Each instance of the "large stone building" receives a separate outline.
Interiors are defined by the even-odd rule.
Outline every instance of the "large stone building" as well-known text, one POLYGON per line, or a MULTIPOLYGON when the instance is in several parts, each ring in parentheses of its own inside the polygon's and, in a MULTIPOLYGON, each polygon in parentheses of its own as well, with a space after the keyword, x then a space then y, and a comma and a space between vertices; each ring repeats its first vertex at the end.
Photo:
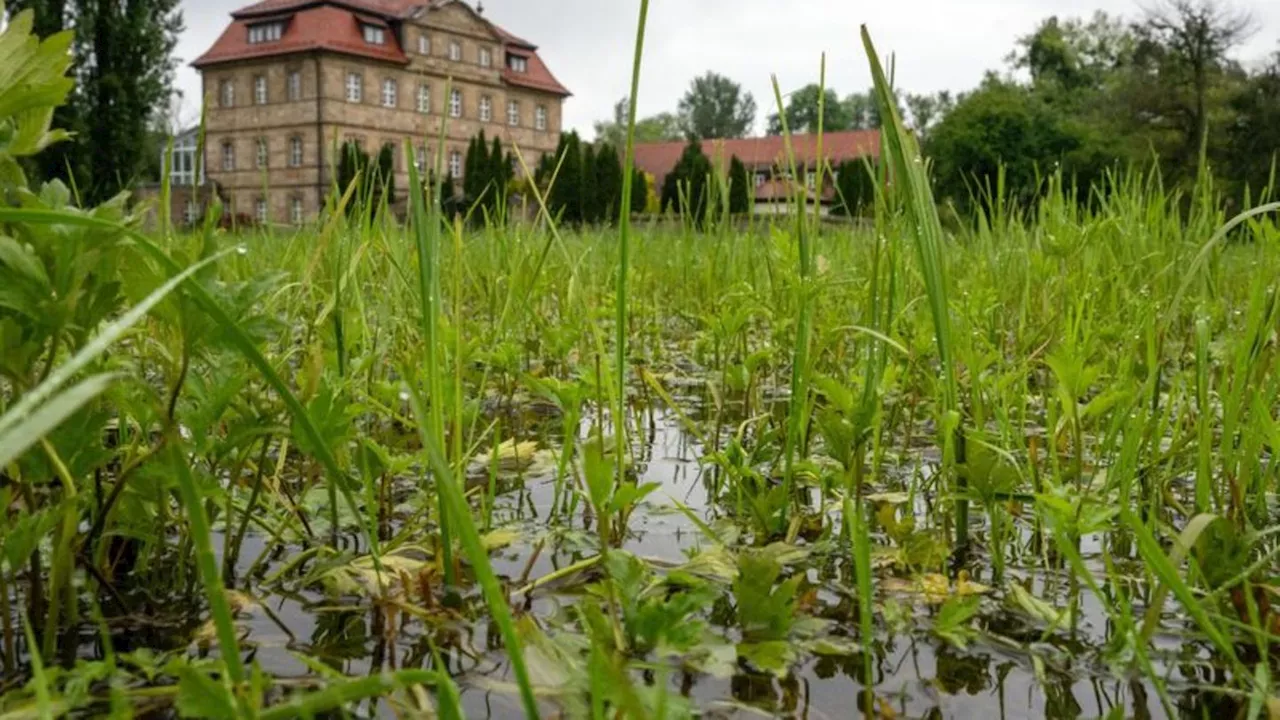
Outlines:
POLYGON ((570 94, 543 63, 534 45, 503 30, 463 0, 265 0, 232 13, 232 22, 209 51, 192 64, 202 73, 206 127, 204 168, 234 211, 270 223, 299 223, 315 216, 331 189, 338 145, 353 139, 372 155, 388 142, 396 145, 397 187, 407 187, 408 171, 402 149, 407 139, 420 166, 433 164, 441 123, 446 123, 445 169, 460 179, 468 141, 479 132, 517 146, 531 167, 559 142, 563 101, 570 94))

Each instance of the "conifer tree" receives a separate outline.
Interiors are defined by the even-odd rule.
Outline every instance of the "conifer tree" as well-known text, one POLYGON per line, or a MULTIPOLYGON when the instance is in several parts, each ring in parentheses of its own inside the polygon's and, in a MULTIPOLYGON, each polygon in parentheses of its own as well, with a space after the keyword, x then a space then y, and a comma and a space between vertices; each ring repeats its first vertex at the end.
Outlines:
POLYGON ((729 178, 730 185, 729 192, 729 209, 732 214, 744 214, 751 211, 751 184, 745 164, 735 155, 731 158, 729 178))
POLYGON ((599 205, 598 185, 595 147, 591 144, 586 144, 583 148, 581 154, 581 172, 583 180, 580 186, 579 200, 581 207, 581 219, 583 223, 590 224, 598 223, 601 218, 602 211, 599 205))
POLYGON ((559 214, 562 222, 570 224, 577 224, 583 221, 582 210, 582 189, 584 184, 581 142, 576 132, 570 132, 562 137, 563 149, 556 159, 560 169, 551 190, 550 208, 553 214, 559 214))
POLYGON ((644 172, 638 168, 633 168, 633 176, 630 201, 630 211, 634 214, 641 214, 645 212, 647 201, 649 188, 646 176, 644 172))
POLYGON ((616 150, 611 144, 606 142, 601 144, 597 152, 595 177, 596 183, 596 199, 601 219, 608 224, 617 220, 620 206, 623 180, 623 169, 616 150))

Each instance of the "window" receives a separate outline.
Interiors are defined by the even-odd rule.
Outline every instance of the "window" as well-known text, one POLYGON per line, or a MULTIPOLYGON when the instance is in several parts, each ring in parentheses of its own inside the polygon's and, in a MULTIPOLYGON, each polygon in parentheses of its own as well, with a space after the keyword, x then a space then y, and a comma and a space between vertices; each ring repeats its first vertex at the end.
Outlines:
POLYGON ((290 217, 293 224, 298 225, 302 224, 303 220, 303 215, 304 209, 302 197, 294 196, 291 200, 290 213, 290 217))
POLYGON ((483 47, 479 49, 479 64, 483 67, 491 67, 492 63, 492 54, 489 48, 483 47))
POLYGON ((265 138, 259 138, 256 142, 256 168, 263 169, 268 167, 269 159, 269 151, 268 140, 265 138))
POLYGON ((222 144, 222 169, 225 171, 235 171, 235 149, 234 145, 231 141, 227 141, 222 144))
POLYGON ((755 183, 756 187, 762 187, 767 181, 768 177, 766 173, 761 172, 755 174, 755 183))
POLYGON ((460 90, 455 89, 451 91, 449 107, 450 116, 454 118, 462 118, 462 94, 460 90))
POLYGON ((284 26, 284 22, 276 22, 272 23, 256 24, 248 27, 248 40, 250 44, 256 44, 276 41, 280 40, 283 34, 284 26))
POLYGON ((520 111, 519 102, 515 100, 509 100, 507 108, 507 120, 509 126, 519 126, 520 122, 520 111))
POLYGON ((806 175, 806 184, 809 189, 814 189, 816 185, 816 172, 812 171, 808 171, 806 175))
POLYGON ((423 83, 419 85, 417 96, 417 109, 419 113, 426 114, 430 113, 431 109, 430 92, 429 84, 423 83))
POLYGON ((483 122, 492 122, 492 100, 490 96, 485 95, 480 98, 480 120, 483 122))
POLYGON ((196 186, 196 173, 197 151, 195 138, 189 136, 175 142, 172 150, 170 170, 170 181, 172 186, 196 186))
POLYGON ((255 213, 258 224, 266 224, 268 217, 268 203, 266 198, 260 195, 255 202, 255 213))
POLYGON ((425 145, 421 145, 417 147, 416 156, 416 166, 420 173, 425 169, 427 161, 426 155, 427 151, 425 145))
POLYGON ((398 87, 396 81, 392 79, 386 79, 383 84, 382 93, 382 103, 384 107, 393 108, 397 106, 398 87))
POLYGON ((535 115, 535 126, 538 131, 545 131, 547 128, 547 108, 543 105, 536 106, 535 115))
POLYGON ((189 199, 185 202, 183 217, 185 225, 189 226, 194 225, 197 218, 198 209, 196 203, 193 199, 189 199))
POLYGON ((462 155, 458 150, 453 150, 450 155, 449 167, 450 177, 456 179, 460 178, 462 174, 462 155))
POLYGON ((431 51, 431 42, 430 37, 424 33, 418 36, 418 53, 422 55, 430 55, 431 51))
POLYGON ((221 106, 227 108, 234 107, 235 101, 235 90, 234 83, 228 79, 221 82, 221 93, 220 91, 221 106))
POLYGON ((298 101, 302 99, 302 81, 301 72, 294 70, 289 72, 287 79, 287 96, 289 101, 298 101))
POLYGON ((523 73, 527 72, 527 57, 511 54, 508 57, 508 67, 514 71, 523 73))
POLYGON ((290 141, 290 146, 289 165, 294 168, 301 167, 304 159, 303 154, 304 148, 303 139, 299 136, 293 136, 290 141))
POLYGON ((457 62, 462 60, 462 47, 460 43, 456 41, 451 41, 449 49, 449 60, 457 62))
POLYGON ((365 42, 369 44, 380 45, 385 44, 385 29, 376 25, 365 24, 363 27, 363 35, 365 42))
POLYGON ((362 102, 363 88, 363 79, 360 74, 352 72, 348 74, 347 79, 346 88, 347 102, 356 103, 362 102))
POLYGON ((267 103, 268 99, 268 95, 267 82, 265 76, 258 75, 254 79, 254 103, 258 105, 263 105, 267 103))

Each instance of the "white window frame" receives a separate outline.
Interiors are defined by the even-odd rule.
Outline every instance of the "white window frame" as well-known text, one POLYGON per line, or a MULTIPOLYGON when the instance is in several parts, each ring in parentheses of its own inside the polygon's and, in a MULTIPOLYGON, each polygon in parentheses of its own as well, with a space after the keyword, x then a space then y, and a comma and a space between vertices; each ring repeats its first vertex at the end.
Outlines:
POLYGON ((507 124, 511 127, 519 127, 521 118, 520 113, 520 104, 518 100, 509 100, 507 106, 507 124))
POLYGON ((255 143, 255 165, 256 169, 265 169, 269 168, 269 140, 265 137, 258 137, 255 143))
POLYGON ((235 106, 235 86, 233 80, 225 80, 221 81, 220 102, 221 107, 227 108, 231 108, 235 106))
POLYGON ((268 101, 268 92, 267 79, 265 75, 258 75, 254 77, 254 103, 257 105, 265 105, 268 101))
POLYGON ((461 62, 463 58, 463 52, 461 43, 457 41, 451 41, 449 48, 449 59, 454 62, 461 62))
POLYGON ((398 101, 398 84, 394 79, 388 78, 384 80, 382 87, 382 106, 388 108, 393 108, 397 107, 398 101))
POLYGON ((302 225, 304 217, 304 205, 301 197, 294 195, 290 201, 290 214, 292 223, 296 225, 302 225))
POLYGON ((293 136, 290 140, 290 155, 289 166, 293 168, 297 168, 301 167, 304 161, 304 142, 301 136, 293 136))
POLYGON ((425 145, 418 145, 416 152, 416 156, 415 160, 417 169, 420 173, 424 171, 427 163, 427 151, 425 145))
POLYGON ((482 95, 480 100, 479 111, 479 117, 482 122, 492 122, 492 98, 488 95, 482 95))
POLYGON ((300 70, 290 70, 287 76, 287 96, 289 101, 298 101, 302 100, 302 76, 300 70))
POLYGON ((255 201, 255 216, 258 223, 264 225, 267 223, 269 215, 269 202, 265 196, 259 196, 255 201))
POLYGON ((365 43, 373 45, 385 45, 386 41, 385 36, 386 32, 385 28, 370 24, 363 24, 362 33, 365 43))
POLYGON ((359 103, 363 101, 363 76, 355 72, 349 72, 347 76, 346 85, 346 94, 347 102, 352 103, 359 103))
POLYGON ((548 113, 546 105, 538 105, 535 109, 535 129, 542 131, 546 131, 548 124, 548 113))
POLYGON ((455 180, 461 178, 463 161, 461 152, 457 150, 453 150, 450 155, 449 167, 450 177, 455 180))
POLYGON ((429 56, 431 53, 431 40, 429 35, 424 32, 418 36, 418 53, 425 56, 429 56))
POLYGON ((450 94, 449 113, 452 118, 461 118, 463 115, 463 100, 461 90, 454 88, 450 94))
POLYGON ((430 114, 431 110, 430 84, 424 82, 419 84, 417 96, 417 111, 421 114, 430 114))
POLYGON ((236 168, 235 146, 233 141, 224 141, 222 145, 222 169, 226 172, 233 172, 236 168))
POLYGON ((486 47, 480 47, 478 53, 479 64, 483 67, 488 68, 492 66, 492 52, 490 48, 486 47))
POLYGON ((282 37, 284 23, 280 22, 275 22, 271 23, 262 23, 248 26, 248 42, 251 44, 256 44, 279 41, 282 37))
POLYGON ((197 217, 198 209, 197 202, 193 199, 189 199, 185 202, 183 216, 185 225, 189 226, 194 225, 197 217))
POLYGON ((764 186, 768 179, 768 175, 763 172, 756 172, 754 176, 755 178, 755 187, 759 188, 764 186))
POLYGON ((508 56, 508 68, 516 72, 527 73, 528 69, 528 60, 526 57, 512 54, 508 56))

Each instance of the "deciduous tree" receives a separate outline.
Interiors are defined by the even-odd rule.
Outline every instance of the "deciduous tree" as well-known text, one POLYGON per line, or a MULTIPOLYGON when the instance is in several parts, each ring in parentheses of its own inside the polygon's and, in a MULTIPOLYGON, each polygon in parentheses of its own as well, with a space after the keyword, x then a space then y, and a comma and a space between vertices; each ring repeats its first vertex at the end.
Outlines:
POLYGON ((743 91, 740 85, 726 77, 713 72, 709 72, 693 80, 689 89, 679 103, 678 108, 681 127, 686 136, 691 139, 734 138, 743 137, 749 133, 755 120, 756 104, 751 94, 743 91))

